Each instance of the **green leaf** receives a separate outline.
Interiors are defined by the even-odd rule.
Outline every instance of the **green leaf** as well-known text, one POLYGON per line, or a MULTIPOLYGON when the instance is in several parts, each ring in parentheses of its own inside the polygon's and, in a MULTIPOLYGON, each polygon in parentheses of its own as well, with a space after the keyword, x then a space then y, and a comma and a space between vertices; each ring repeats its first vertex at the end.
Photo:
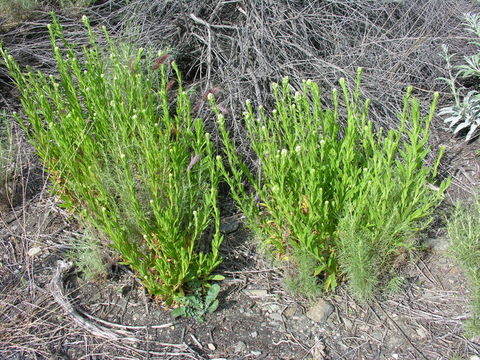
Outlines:
POLYGON ((220 291, 220 286, 217 284, 212 284, 208 292, 205 300, 207 304, 208 304, 214 300, 215 299, 216 299, 220 291))
POLYGON ((214 300, 216 301, 213 301, 207 309, 208 314, 209 313, 212 313, 217 309, 219 305, 219 301, 218 300, 214 300))
POLYGON ((217 275, 213 275, 209 277, 209 280, 214 281, 221 281, 225 279, 226 278, 222 275, 216 274, 217 275))
POLYGON ((186 308, 182 306, 182 307, 177 308, 173 310, 171 314, 174 318, 181 317, 186 315, 186 308))

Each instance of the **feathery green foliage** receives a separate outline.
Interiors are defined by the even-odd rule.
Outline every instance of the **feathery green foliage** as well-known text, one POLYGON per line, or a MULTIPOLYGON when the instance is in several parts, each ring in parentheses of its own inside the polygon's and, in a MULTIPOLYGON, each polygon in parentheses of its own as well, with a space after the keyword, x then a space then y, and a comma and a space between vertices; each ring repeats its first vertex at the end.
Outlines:
POLYGON ((468 334, 475 336, 480 335, 480 233, 480 221, 479 217, 480 211, 480 198, 478 194, 470 204, 457 204, 454 214, 449 220, 447 228, 449 236, 452 242, 449 251, 462 268, 471 285, 472 299, 471 305, 472 309, 472 318, 468 320, 465 327, 468 334))
POLYGON ((150 293, 168 302, 172 302, 175 296, 183 296, 191 283, 205 283, 214 278, 211 274, 221 261, 218 251, 222 239, 219 229, 220 219, 217 204, 217 186, 219 174, 209 134, 205 132, 202 121, 192 118, 189 100, 183 89, 178 69, 172 63, 173 77, 178 85, 177 95, 169 88, 167 69, 163 64, 154 76, 145 69, 153 67, 142 48, 133 54, 127 54, 113 43, 104 29, 109 46, 106 53, 97 43, 87 19, 83 19, 89 35, 90 43, 82 48, 82 57, 77 56, 77 48, 65 40, 60 23, 55 19, 49 27, 54 54, 57 64, 58 78, 30 70, 24 74, 18 64, 1 48, 1 54, 21 93, 21 99, 26 120, 19 119, 51 176, 54 191, 62 200, 64 206, 102 236, 110 240, 112 246, 120 252, 126 264, 130 265, 150 293))

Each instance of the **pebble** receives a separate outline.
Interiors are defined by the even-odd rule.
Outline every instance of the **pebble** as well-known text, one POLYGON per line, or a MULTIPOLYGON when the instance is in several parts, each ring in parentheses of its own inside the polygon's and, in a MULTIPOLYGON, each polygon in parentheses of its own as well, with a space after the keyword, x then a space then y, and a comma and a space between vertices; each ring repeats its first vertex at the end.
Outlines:
POLYGON ((258 356, 257 357, 261 355, 262 354, 261 351, 251 351, 250 354, 254 356, 258 356))
POLYGON ((258 332, 257 331, 253 331, 255 332, 250 333, 250 336, 254 338, 256 338, 258 336, 258 332))
POLYGON ((220 232, 223 234, 229 234, 237 231, 240 225, 240 222, 238 221, 233 221, 229 222, 222 222, 220 225, 220 232))
POLYGON ((427 335, 426 331, 422 328, 417 328, 416 331, 417 335, 418 333, 419 338, 423 339, 427 337, 427 335))
POLYGON ((344 324, 346 329, 350 330, 353 326, 353 325, 352 321, 347 318, 343 318, 342 320, 344 324))
POLYGON ((247 289, 243 291, 247 296, 254 297, 264 297, 268 296, 268 291, 265 289, 247 289))
POLYGON ((208 343, 207 345, 208 349, 212 351, 216 350, 216 346, 212 343, 208 343))
POLYGON ((278 321, 281 322, 283 321, 282 314, 281 312, 274 312, 269 314, 268 313, 268 317, 274 321, 278 321))
POLYGON ((234 352, 237 353, 243 353, 247 348, 246 344, 242 341, 240 341, 236 343, 234 347, 234 352))
POLYGON ((274 313, 279 311, 281 308, 278 304, 274 304, 268 303, 270 304, 266 304, 263 306, 264 310, 270 313, 274 313))
POLYGON ((31 257, 33 257, 41 253, 41 248, 39 247, 31 247, 33 248, 29 249, 27 254, 31 257))
POLYGON ((325 322, 332 313, 334 309, 332 305, 328 302, 326 300, 320 299, 307 311, 306 316, 313 321, 319 323, 325 322))
POLYGON ((284 316, 287 318, 291 318, 295 317, 296 313, 301 314, 301 309, 297 304, 293 304, 289 306, 288 307, 284 312, 284 316))

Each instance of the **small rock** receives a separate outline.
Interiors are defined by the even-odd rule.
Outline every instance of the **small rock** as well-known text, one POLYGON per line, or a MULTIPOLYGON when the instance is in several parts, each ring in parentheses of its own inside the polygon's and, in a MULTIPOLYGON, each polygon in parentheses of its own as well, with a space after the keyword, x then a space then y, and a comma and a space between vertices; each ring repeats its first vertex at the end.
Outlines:
POLYGON ((297 304, 293 304, 289 306, 288 307, 284 312, 284 316, 287 318, 291 318, 298 314, 301 314, 301 309, 297 304))
POLYGON ((417 327, 416 332, 421 340, 422 339, 423 339, 427 337, 427 335, 426 331, 422 328, 418 328, 417 327))
POLYGON ((207 346, 209 350, 214 351, 216 350, 216 346, 212 343, 208 343, 207 346))
POLYGON ((262 354, 261 351, 251 351, 250 354, 257 357, 261 355, 262 354))
POLYGON ((470 360, 480 360, 480 357, 475 355, 474 355, 470 357, 470 360))
POLYGON ((234 347, 234 352, 237 353, 244 353, 247 348, 246 344, 242 341, 240 341, 236 343, 234 347))
POLYGON ((269 313, 272 313, 277 312, 282 308, 277 304, 268 303, 268 304, 263 305, 262 308, 269 313))
POLYGON ((228 222, 222 222, 220 225, 220 231, 221 233, 226 235, 237 231, 240 225, 240 221, 230 221, 228 222))
POLYGON ((325 322, 334 310, 333 306, 328 302, 322 299, 321 299, 315 304, 307 311, 306 316, 313 321, 319 323, 325 322))
POLYGON ((343 318, 342 320, 345 326, 345 328, 349 330, 352 329, 353 325, 352 321, 347 318, 343 318))
POLYGON ((264 297, 268 296, 268 291, 265 289, 247 289, 243 291, 245 294, 251 297, 264 297))
POLYGON ((254 338, 256 338, 258 336, 258 332, 257 331, 253 331, 255 332, 250 333, 250 336, 254 338))
POLYGON ((34 247, 30 249, 29 249, 27 254, 31 257, 33 257, 41 253, 41 248, 39 247, 34 247))
POLYGON ((274 313, 270 313, 268 316, 271 320, 276 321, 282 322, 283 321, 282 314, 281 312, 272 312, 274 313))

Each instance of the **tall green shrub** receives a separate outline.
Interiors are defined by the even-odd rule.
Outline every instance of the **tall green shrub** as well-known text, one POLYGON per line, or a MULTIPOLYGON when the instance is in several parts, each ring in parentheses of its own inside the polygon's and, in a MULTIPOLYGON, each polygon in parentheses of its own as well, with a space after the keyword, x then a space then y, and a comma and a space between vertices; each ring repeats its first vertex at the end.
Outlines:
POLYGON ((319 86, 311 81, 305 81, 301 92, 292 93, 287 79, 272 86, 277 106, 268 116, 262 107, 255 112, 251 103, 247 103, 245 121, 252 147, 257 157, 258 168, 252 172, 239 156, 226 128, 223 116, 217 109, 220 130, 227 159, 226 166, 217 158, 239 208, 245 213, 249 226, 263 238, 262 244, 272 251, 278 258, 287 260, 296 254, 306 254, 316 260, 316 264, 311 270, 311 276, 321 275, 325 289, 336 288, 339 269, 346 274, 355 293, 359 298, 366 299, 372 295, 382 273, 403 249, 410 246, 409 235, 427 221, 441 200, 449 181, 443 181, 438 188, 432 187, 441 153, 433 166, 427 165, 429 129, 435 106, 434 100, 429 116, 421 118, 419 104, 409 89, 406 95, 399 129, 387 131, 375 131, 372 123, 368 119, 368 101, 360 103, 360 85, 361 71, 359 71, 356 89, 350 93, 344 80, 340 80, 344 108, 339 105, 340 100, 337 91, 333 92, 334 108, 322 106, 319 86), (345 116, 345 128, 340 127, 340 116, 345 116))
POLYGON ((82 48, 81 58, 76 55, 76 47, 65 40, 60 24, 55 20, 49 27, 53 50, 57 63, 58 76, 50 76, 31 70, 24 74, 18 64, 1 48, 1 54, 20 91, 25 120, 19 118, 37 152, 51 176, 53 191, 63 200, 63 205, 109 240, 135 272, 151 294, 169 302, 176 296, 183 296, 190 284, 207 284, 208 280, 219 279, 211 274, 221 261, 218 251, 222 238, 219 231, 219 211, 217 205, 217 183, 220 175, 213 152, 213 145, 200 120, 192 118, 189 100, 183 89, 178 69, 172 64, 178 88, 175 97, 168 85, 167 67, 161 66, 156 77, 146 76, 153 63, 145 63, 143 48, 130 57, 124 55, 105 33, 109 46, 106 53, 97 43, 86 18, 84 22, 90 37, 90 43, 82 48))

